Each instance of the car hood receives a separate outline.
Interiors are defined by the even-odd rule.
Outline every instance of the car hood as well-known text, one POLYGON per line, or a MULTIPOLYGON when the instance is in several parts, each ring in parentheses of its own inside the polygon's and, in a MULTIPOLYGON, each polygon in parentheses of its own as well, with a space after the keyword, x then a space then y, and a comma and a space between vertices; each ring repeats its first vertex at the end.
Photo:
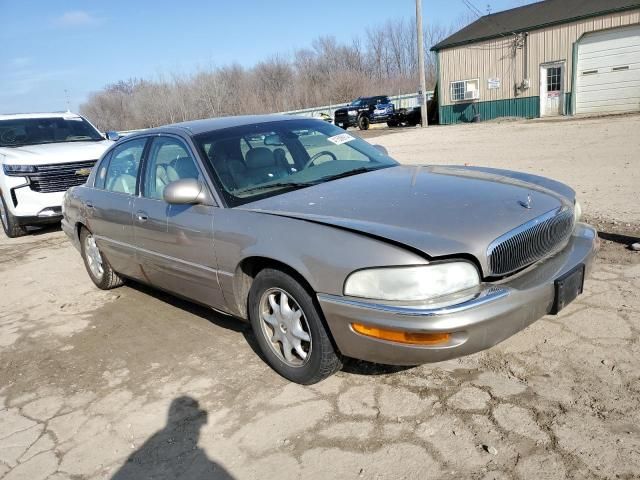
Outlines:
POLYGON ((369 109, 369 105, 363 105, 359 106, 348 106, 336 109, 334 113, 346 113, 350 110, 356 110, 360 111, 369 109))
POLYGON ((10 148, 6 147, 0 147, 0 160, 6 164, 37 165, 56 163, 65 163, 98 159, 113 142, 108 140, 94 142, 92 141, 53 143, 10 148))
POLYGON ((398 166, 361 174, 282 194, 250 203, 238 208, 316 222, 363 233, 416 249, 431 257, 471 255, 477 259, 484 272, 488 271, 486 253, 489 244, 503 234, 541 215, 561 207, 572 208, 574 192, 564 184, 540 177, 514 172, 484 168, 437 166, 398 166), (529 199, 531 208, 525 207, 529 199))

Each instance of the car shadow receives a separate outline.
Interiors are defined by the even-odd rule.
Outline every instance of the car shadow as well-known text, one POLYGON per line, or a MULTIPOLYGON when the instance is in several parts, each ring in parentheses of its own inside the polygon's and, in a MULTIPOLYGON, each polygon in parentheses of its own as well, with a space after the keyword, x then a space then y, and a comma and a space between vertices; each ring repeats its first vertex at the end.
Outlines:
POLYGON ((173 400, 169 408, 167 422, 163 428, 152 435, 143 445, 130 455, 122 466, 113 476, 111 480, 130 480, 149 479, 166 480, 182 478, 193 480, 231 480, 235 478, 227 472, 225 468, 208 457, 207 453, 198 446, 201 428, 207 423, 208 415, 206 411, 200 408, 198 401, 189 396, 182 396, 173 400))
MULTIPOLYGON (((215 311, 207 307, 176 296, 172 294, 132 280, 127 280, 127 286, 142 293, 153 297, 158 300, 202 318, 217 326, 240 333, 244 336, 246 342, 253 351, 263 362, 268 363, 261 350, 254 335, 250 324, 230 315, 215 311)), ((404 371, 414 368, 414 366, 403 366, 379 364, 351 358, 345 357, 342 371, 350 374, 366 376, 386 375, 404 371)))
POLYGON ((346 358, 344 361, 343 372, 356 375, 367 376, 373 376, 393 374, 409 370, 416 367, 414 366, 407 366, 389 365, 381 364, 350 358, 346 358))
POLYGON ((144 294, 152 297, 160 301, 199 317, 217 326, 236 332, 241 333, 250 347, 254 352, 262 361, 266 362, 266 359, 260 350, 249 323, 231 315, 216 311, 210 308, 179 297, 171 293, 162 291, 133 280, 127 280, 127 286, 144 294))
POLYGON ((62 231, 61 224, 59 223, 43 226, 38 226, 28 227, 28 235, 33 236, 47 235, 48 234, 62 231))
POLYGON ((640 238, 630 235, 614 233, 599 231, 598 236, 602 239, 629 246, 630 245, 639 241, 640 241, 640 238))

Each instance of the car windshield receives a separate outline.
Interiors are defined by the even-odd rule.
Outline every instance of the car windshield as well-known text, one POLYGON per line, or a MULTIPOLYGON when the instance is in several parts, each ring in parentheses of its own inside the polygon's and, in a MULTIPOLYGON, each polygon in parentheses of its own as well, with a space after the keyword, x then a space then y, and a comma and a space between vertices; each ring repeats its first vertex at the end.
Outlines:
POLYGON ((66 117, 40 118, 10 119, 0 120, 0 147, 18 147, 22 146, 52 143, 98 141, 104 140, 103 136, 88 122, 79 116, 70 116, 66 117))
POLYGON ((200 134, 194 138, 204 158, 208 159, 216 175, 216 179, 229 206, 235 206, 296 189, 308 187, 340 178, 398 165, 396 161, 366 142, 326 122, 315 120, 295 119, 248 125, 200 134))
POLYGON ((364 99, 360 98, 358 98, 350 103, 349 106, 359 106, 364 104, 364 99))

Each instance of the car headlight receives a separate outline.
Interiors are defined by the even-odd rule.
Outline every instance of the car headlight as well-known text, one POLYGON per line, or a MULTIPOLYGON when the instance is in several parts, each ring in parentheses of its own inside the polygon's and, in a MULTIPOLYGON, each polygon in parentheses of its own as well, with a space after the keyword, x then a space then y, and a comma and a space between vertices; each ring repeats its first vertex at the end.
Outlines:
POLYGON ((574 222, 579 222, 582 216, 582 209, 580 203, 576 200, 575 199, 574 208, 574 222))
POLYGON ((347 278, 344 288, 344 295, 378 300, 405 301, 426 300, 468 289, 479 285, 481 279, 475 266, 468 262, 458 261, 429 264, 421 266, 378 268, 366 269, 354 272, 347 278))
POLYGON ((357 115, 358 111, 356 110, 348 110, 348 115, 354 116, 357 115))
POLYGON ((36 167, 31 165, 17 165, 3 164, 3 170, 6 175, 13 176, 24 176, 25 174, 32 173, 36 172, 36 167))

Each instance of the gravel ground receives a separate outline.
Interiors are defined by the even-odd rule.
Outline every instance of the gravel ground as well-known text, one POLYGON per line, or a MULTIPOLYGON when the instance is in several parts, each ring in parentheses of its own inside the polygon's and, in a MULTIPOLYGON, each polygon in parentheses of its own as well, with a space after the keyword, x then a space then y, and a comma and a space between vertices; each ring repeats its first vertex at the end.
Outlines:
POLYGON ((639 478, 640 460, 640 254, 625 248, 640 233, 631 180, 638 184, 638 135, 623 146, 617 132, 638 132, 639 117, 556 122, 516 122, 400 130, 374 139, 403 161, 415 160, 422 151, 434 163, 465 162, 474 153, 473 163, 508 167, 549 175, 572 183, 582 195, 586 213, 603 232, 603 246, 584 294, 557 317, 547 317, 489 351, 453 361, 407 369, 352 362, 328 381, 307 388, 288 383, 271 371, 257 355, 254 341, 246 325, 133 283, 106 293, 93 288, 78 254, 55 227, 11 242, 0 235, 0 479, 113 479, 378 478, 467 478, 486 479, 639 478), (552 134, 554 148, 540 141, 552 134), (609 132, 595 146, 595 138, 608 128, 609 132), (579 157, 581 168, 572 167, 579 157))

